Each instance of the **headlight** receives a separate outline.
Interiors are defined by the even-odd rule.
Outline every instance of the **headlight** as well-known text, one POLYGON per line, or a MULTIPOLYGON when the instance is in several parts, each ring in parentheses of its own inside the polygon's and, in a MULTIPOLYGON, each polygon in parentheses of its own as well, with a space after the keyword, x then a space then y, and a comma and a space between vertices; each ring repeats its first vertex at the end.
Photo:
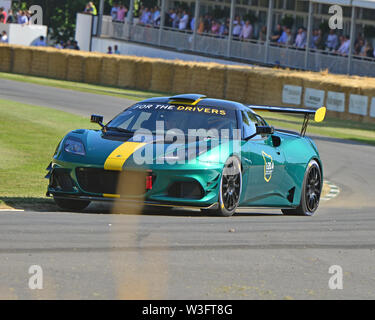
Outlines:
POLYGON ((83 143, 81 141, 69 138, 65 141, 64 149, 66 152, 84 156, 86 154, 85 151, 83 143))

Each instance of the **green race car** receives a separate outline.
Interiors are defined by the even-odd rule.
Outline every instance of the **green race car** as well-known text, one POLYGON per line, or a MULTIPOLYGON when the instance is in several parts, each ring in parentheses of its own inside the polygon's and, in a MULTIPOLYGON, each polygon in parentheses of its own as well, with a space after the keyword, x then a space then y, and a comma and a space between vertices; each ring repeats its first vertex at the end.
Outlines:
POLYGON ((102 116, 92 115, 90 120, 102 126, 100 130, 77 129, 67 134, 60 142, 47 169, 49 182, 47 196, 53 196, 57 205, 66 210, 83 210, 92 201, 117 201, 125 204, 140 203, 147 206, 186 207, 199 208, 205 212, 225 216, 232 216, 238 207, 261 207, 280 208, 284 214, 312 215, 318 207, 322 188, 322 165, 316 145, 305 134, 310 115, 314 115, 316 121, 323 121, 325 114, 325 107, 316 110, 278 107, 246 105, 235 102, 208 98, 198 94, 186 94, 169 97, 160 97, 144 100, 126 109, 104 126, 102 116), (279 112, 305 115, 301 133, 273 129, 257 112, 262 111, 279 112))

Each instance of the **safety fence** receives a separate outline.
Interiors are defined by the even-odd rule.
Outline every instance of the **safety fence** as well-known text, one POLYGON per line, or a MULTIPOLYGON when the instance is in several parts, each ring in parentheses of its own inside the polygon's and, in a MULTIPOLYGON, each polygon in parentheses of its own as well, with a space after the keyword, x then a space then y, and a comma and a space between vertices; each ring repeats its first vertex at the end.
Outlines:
MULTIPOLYGON (((196 34, 195 37, 191 31, 182 31, 165 27, 161 29, 142 25, 119 22, 113 22, 110 17, 104 16, 102 22, 102 29, 101 36, 124 40, 130 40, 134 42, 169 48, 171 49, 198 53, 217 57, 234 58, 254 63, 266 64, 301 69, 319 72, 322 70, 328 69, 330 73, 341 74, 348 74, 348 68, 349 58, 345 56, 341 56, 324 50, 311 49, 308 51, 291 46, 282 46, 271 43, 267 44, 263 41, 256 40, 246 41, 241 41, 234 39, 228 41, 228 37, 209 34, 196 34)), ((351 73, 355 75, 375 77, 375 59, 358 56, 353 56, 350 67, 351 73)))
POLYGON ((147 90, 169 94, 188 93, 200 93, 211 97, 234 100, 249 104, 276 105, 288 105, 298 107, 319 107, 323 105, 327 106, 330 115, 335 116, 339 118, 370 122, 375 122, 375 79, 353 76, 334 75, 324 72, 307 72, 278 69, 180 61, 176 61, 129 56, 111 55, 70 50, 60 50, 52 48, 39 48, 5 45, 0 45, 0 71, 39 76, 57 79, 106 85, 143 90, 147 90))

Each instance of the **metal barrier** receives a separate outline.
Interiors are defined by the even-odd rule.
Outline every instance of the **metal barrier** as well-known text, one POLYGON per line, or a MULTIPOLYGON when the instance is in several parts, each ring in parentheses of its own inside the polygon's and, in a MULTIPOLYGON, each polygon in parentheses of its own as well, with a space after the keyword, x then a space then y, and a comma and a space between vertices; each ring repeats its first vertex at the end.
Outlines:
POLYGON ((305 51, 294 48, 280 46, 274 45, 269 47, 269 57, 267 62, 273 65, 278 65, 287 67, 304 69, 305 57, 305 51))
MULTIPOLYGON (((272 43, 268 47, 268 55, 265 42, 255 40, 247 41, 241 41, 233 39, 229 42, 227 37, 209 34, 198 34, 194 35, 191 31, 183 31, 165 27, 161 29, 137 24, 132 24, 112 21, 110 17, 104 15, 102 25, 102 31, 101 35, 118 39, 129 40, 136 42, 171 48, 176 50, 187 51, 228 58, 232 57, 250 62, 264 63, 272 65, 315 71, 319 71, 327 69, 332 73, 344 74, 348 74, 348 68, 349 58, 344 56, 337 55, 326 51, 312 49, 306 54, 305 49, 299 49, 294 47, 282 46, 272 43)), ((354 56, 352 60, 351 69, 351 74, 366 76, 375 76, 375 59, 354 56)))
POLYGON ((193 49, 193 42, 192 35, 191 33, 181 32, 165 28, 161 30, 161 39, 160 45, 163 46, 175 49, 176 50, 185 50, 192 51, 193 49))
POLYGON ((232 57, 252 61, 263 63, 264 62, 265 52, 265 47, 263 43, 259 42, 240 41, 236 40, 231 40, 231 44, 230 49, 231 47, 230 56, 232 57))
POLYGON ((375 64, 374 60, 370 61, 365 58, 361 57, 354 57, 352 67, 352 73, 357 75, 364 76, 370 76, 375 77, 375 64))
POLYGON ((196 36, 195 43, 195 51, 200 53, 209 54, 214 54, 218 56, 226 56, 227 54, 227 40, 226 40, 222 38, 210 36, 202 34, 201 35, 197 34, 196 36))
POLYGON ((348 70, 348 58, 343 56, 337 55, 323 51, 317 50, 309 52, 308 57, 308 62, 307 69, 314 71, 319 71, 327 69, 332 73, 342 74, 346 74, 348 70))

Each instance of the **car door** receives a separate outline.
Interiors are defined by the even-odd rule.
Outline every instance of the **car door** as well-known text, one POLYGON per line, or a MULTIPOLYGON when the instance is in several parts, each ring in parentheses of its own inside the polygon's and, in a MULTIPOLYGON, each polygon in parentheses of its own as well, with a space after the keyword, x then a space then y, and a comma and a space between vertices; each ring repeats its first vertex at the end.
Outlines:
MULTIPOLYGON (((269 135, 257 135, 251 139, 243 142, 242 151, 243 160, 246 164, 244 167, 244 176, 243 181, 246 185, 244 189, 243 201, 245 205, 278 205, 279 198, 283 197, 282 184, 285 160, 282 151, 277 143, 278 139, 269 135)), ((267 125, 263 119, 249 110, 241 112, 243 123, 243 138, 250 136, 256 132, 256 125, 261 126, 267 125)))

